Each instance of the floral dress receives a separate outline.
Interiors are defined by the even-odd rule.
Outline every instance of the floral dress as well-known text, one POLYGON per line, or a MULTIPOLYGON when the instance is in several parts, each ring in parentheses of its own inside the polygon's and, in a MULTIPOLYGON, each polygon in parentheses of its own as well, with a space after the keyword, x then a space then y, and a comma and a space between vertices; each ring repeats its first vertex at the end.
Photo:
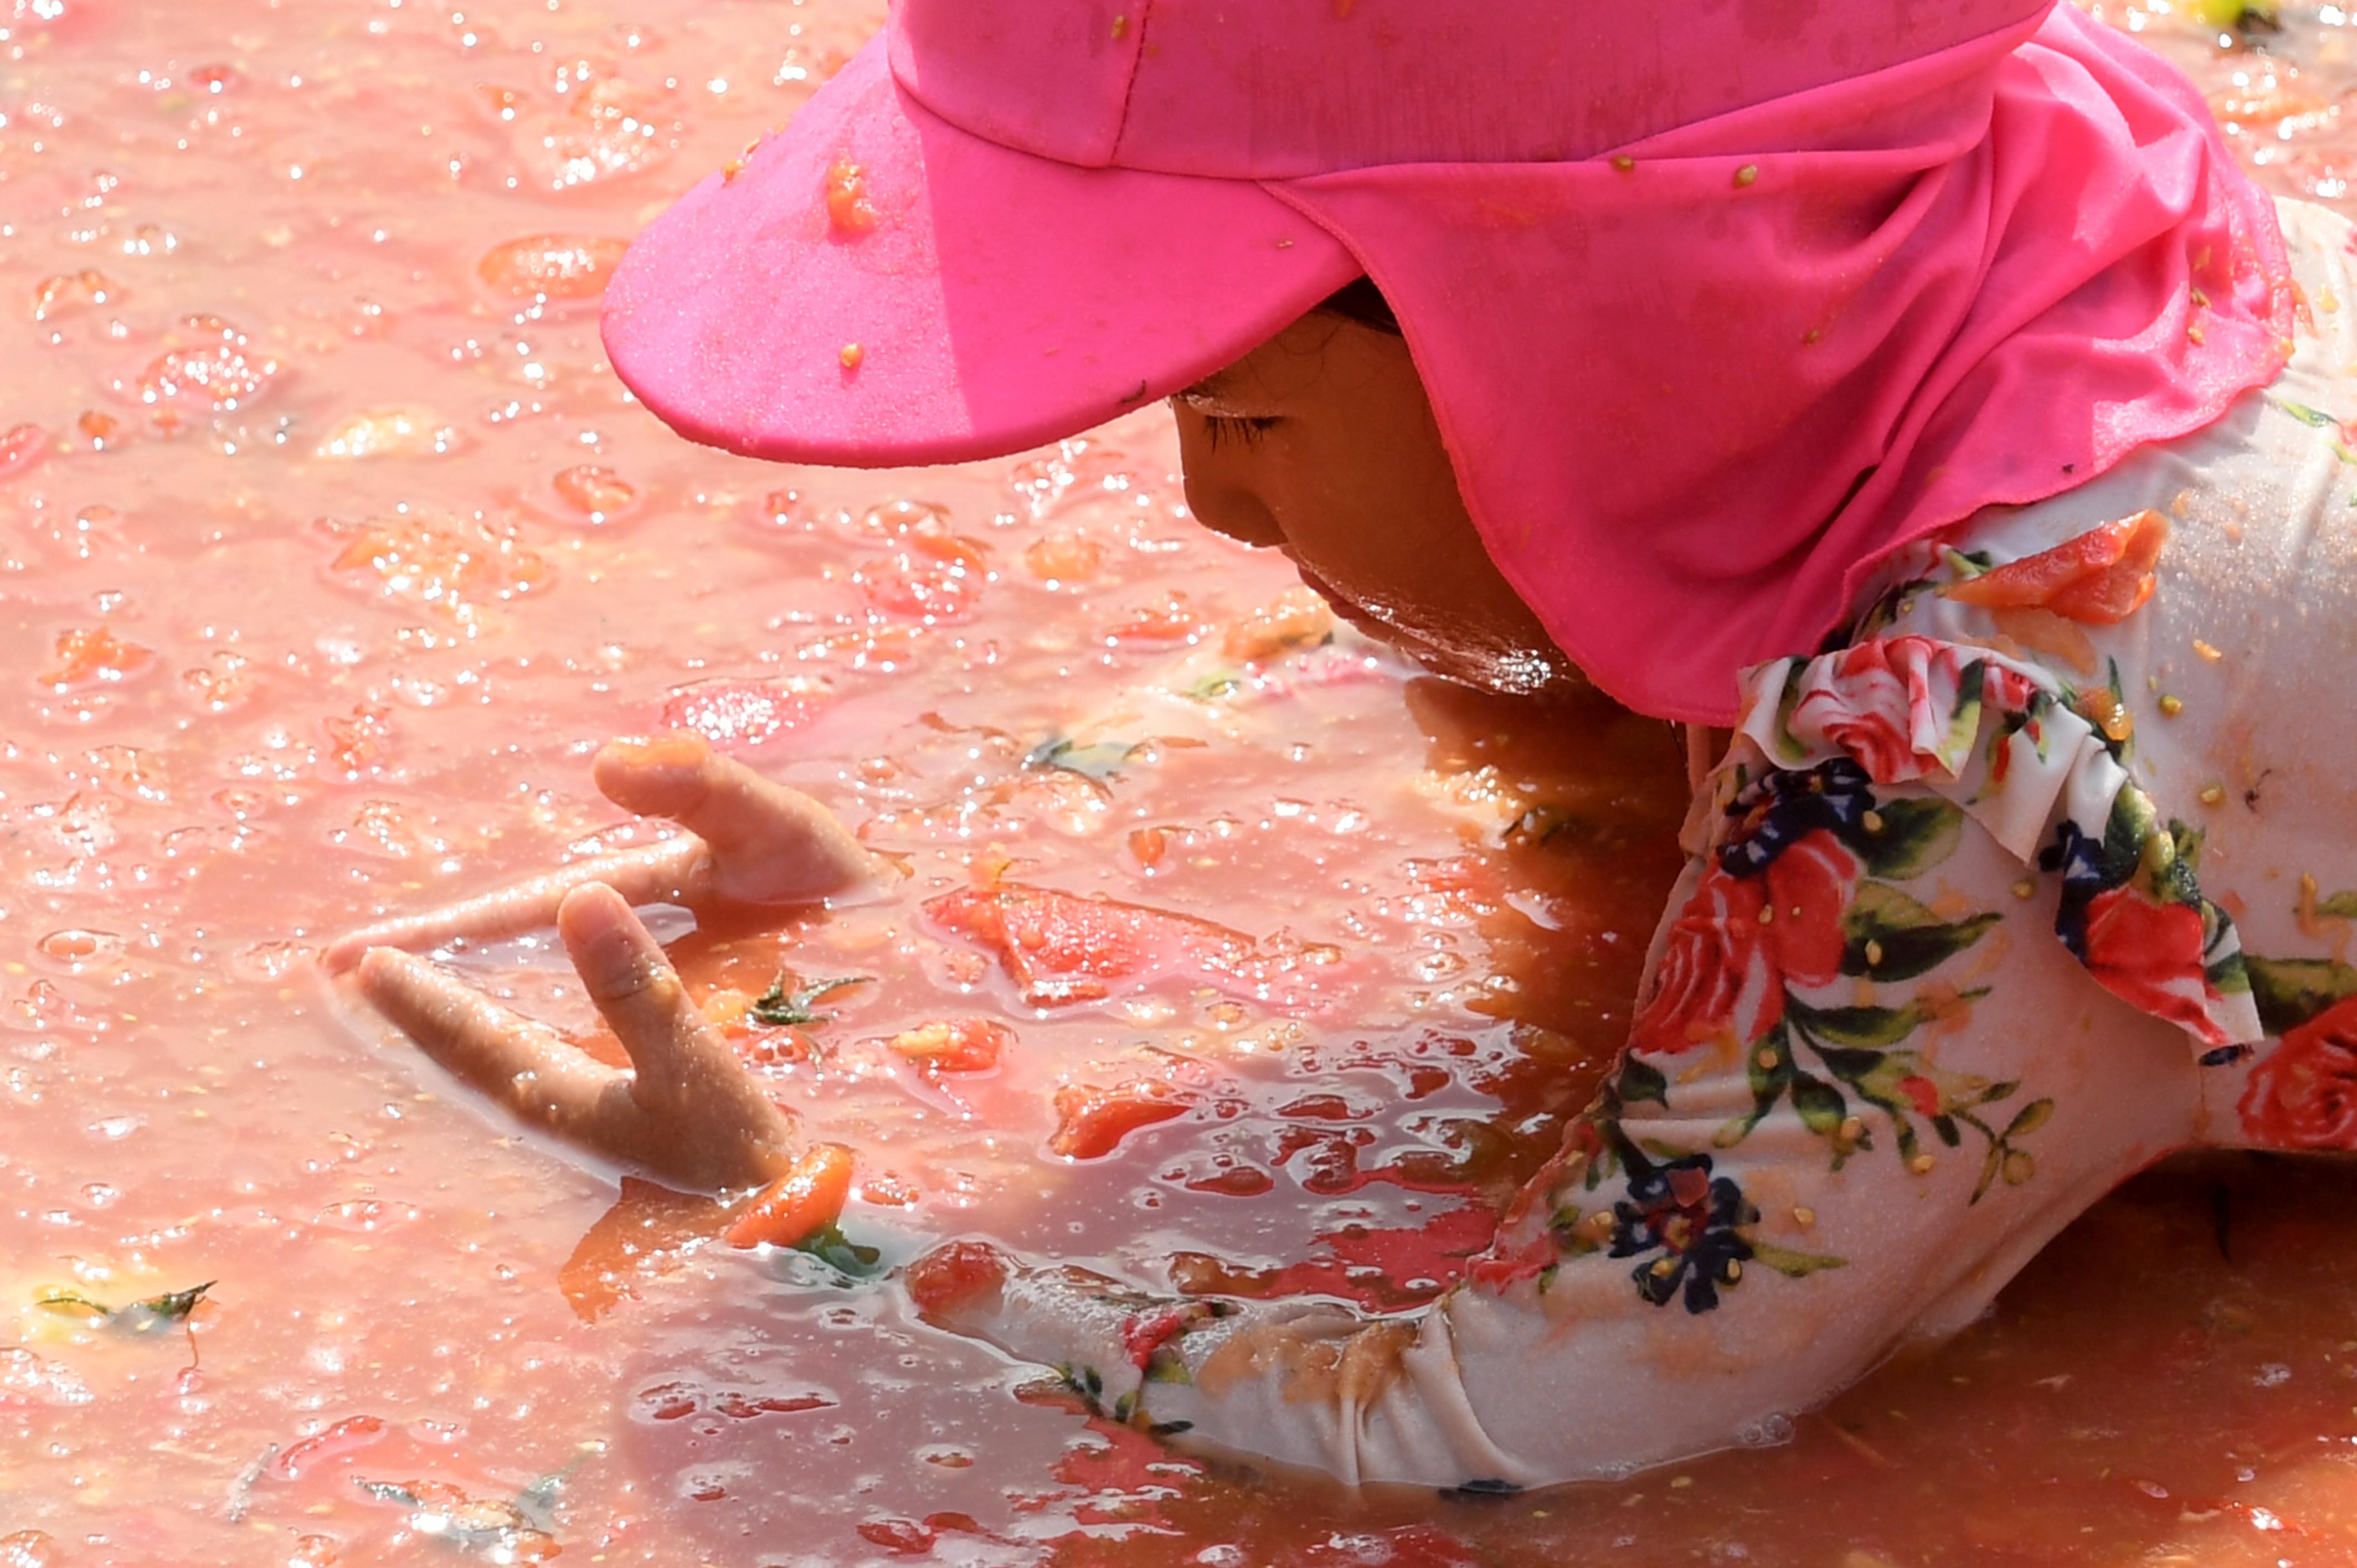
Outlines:
POLYGON ((2357 657, 2357 297, 2351 225, 2316 207, 2281 206, 2303 305, 2293 360, 2278 381, 2221 421, 2047 502, 1986 512, 1894 558, 1838 648, 1749 671, 1741 725, 1688 818, 1690 864, 1660 933, 1631 1043, 1607 1090, 1506 1215, 1497 1244, 1457 1290, 1420 1313, 1374 1318, 1324 1302, 1232 1303, 1135 1295, 1071 1271, 1022 1269, 950 1305, 950 1322, 1065 1372, 1104 1413, 1215 1447, 1375 1479, 1494 1490, 1620 1472, 1780 1433, 1909 1339, 1956 1331, 2055 1233, 2132 1172, 2189 1145, 2357 1148, 2357 744, 2347 692, 2357 657))

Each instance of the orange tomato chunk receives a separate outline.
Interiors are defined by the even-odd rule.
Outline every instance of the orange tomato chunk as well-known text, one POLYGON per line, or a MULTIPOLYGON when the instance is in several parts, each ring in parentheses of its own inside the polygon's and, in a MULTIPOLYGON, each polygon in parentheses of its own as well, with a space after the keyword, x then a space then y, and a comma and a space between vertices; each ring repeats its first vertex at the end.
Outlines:
POLYGON ((636 499, 636 489, 611 469, 597 465, 578 465, 563 470, 554 477, 552 486, 573 509, 599 519, 624 510, 636 499))
POLYGON ((1107 1089, 1078 1083, 1057 1090, 1053 1101, 1059 1124, 1049 1144, 1052 1153, 1068 1158, 1094 1159, 1111 1154, 1131 1132, 1186 1114, 1194 1102, 1191 1094, 1159 1079, 1135 1079, 1107 1089))
POLYGON ((37 677, 42 684, 63 686, 91 679, 113 681, 144 665, 151 656, 147 649, 118 639, 107 628, 66 632, 55 642, 56 666, 37 677))
POLYGON ((825 200, 831 231, 837 235, 853 236, 867 233, 877 227, 877 216, 868 199, 866 170, 858 164, 839 160, 829 167, 825 182, 825 200))
POLYGON ((725 1238, 733 1248, 751 1248, 765 1243, 780 1247, 795 1247, 835 1223, 848 1200, 854 1168, 853 1152, 841 1144, 819 1144, 808 1150, 786 1174, 759 1194, 731 1223, 725 1238))
POLYGON ((2155 588, 2155 566, 2169 534, 2167 521, 2158 511, 2148 510, 2100 527, 2047 551, 2006 564, 1941 591, 1952 601, 1991 609, 2038 608, 2082 624, 2114 625, 2126 619, 2149 599, 2155 588))
POLYGON ((1232 623, 1223 637, 1222 651, 1228 658, 1246 661, 1263 660, 1289 650, 1320 644, 1334 636, 1337 620, 1331 608, 1317 592, 1306 586, 1295 586, 1232 623))
POLYGON ((627 249, 627 242, 605 236, 554 233, 526 236, 492 248, 478 263, 479 276, 499 292, 522 299, 538 295, 552 300, 584 299, 602 295, 611 272, 627 249))

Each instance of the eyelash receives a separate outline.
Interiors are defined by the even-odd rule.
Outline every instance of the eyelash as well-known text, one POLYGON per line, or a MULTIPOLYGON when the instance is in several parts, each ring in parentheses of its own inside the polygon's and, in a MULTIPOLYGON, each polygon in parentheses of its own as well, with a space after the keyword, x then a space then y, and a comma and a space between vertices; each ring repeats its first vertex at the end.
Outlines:
POLYGON ((1225 441, 1235 440, 1248 446, 1258 445, 1277 420, 1270 417, 1252 417, 1206 414, 1204 418, 1210 446, 1215 450, 1225 441))

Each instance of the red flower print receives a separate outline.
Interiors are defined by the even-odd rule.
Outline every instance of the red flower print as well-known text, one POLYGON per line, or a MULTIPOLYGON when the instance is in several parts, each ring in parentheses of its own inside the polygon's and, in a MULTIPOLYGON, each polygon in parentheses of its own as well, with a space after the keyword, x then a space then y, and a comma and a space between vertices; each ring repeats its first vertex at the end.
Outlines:
POLYGON ((1841 922, 1860 869, 1858 859, 1828 831, 1813 832, 1776 858, 1764 873, 1770 918, 1762 929, 1778 969, 1788 982, 1809 986, 1828 984, 1837 976, 1846 940, 1841 922))
POLYGON ((1983 699, 1986 705, 2006 713, 2020 713, 2028 710, 2042 688, 2028 677, 2018 671, 1990 660, 1984 669, 1983 699))
POLYGON ((1918 1112, 1928 1119, 1941 1115, 1943 1110, 1937 1087, 1932 1080, 1920 1075, 1910 1075, 1900 1081, 1898 1088, 1911 1102, 1918 1112))
POLYGON ((2246 1132, 2259 1144, 2278 1149, 2343 1150, 2357 1148, 2357 996, 2343 1000, 2309 1023, 2291 1030, 2253 1072, 2238 1108, 2246 1132))
POLYGON ((2091 974, 2116 996, 2147 1012, 2183 1026, 2209 1044, 2228 1043, 2207 1008, 2211 993, 2203 959, 2205 933, 2201 912, 2187 904, 2155 902, 2128 883, 2096 894, 2086 906, 2083 959, 2091 974))
POLYGON ((1811 665, 1789 727, 1797 737, 1835 746, 1857 761, 1876 783, 1906 782, 1921 777, 1937 758, 1919 752, 1914 737, 1917 718, 1929 719, 1935 734, 1943 732, 1955 706, 1961 670, 1955 649, 1919 636, 1861 642, 1811 665))
POLYGON ((1710 1039, 1730 1035, 1745 1041, 1759 1038, 1781 1019, 1783 1002, 1781 982, 1769 957, 1760 915, 1766 905, 1765 878, 1738 878, 1713 865, 1674 924, 1649 996, 1632 1025, 1631 1048, 1645 1054, 1675 1055, 1710 1039))
POLYGON ((1738 876, 1713 864, 1674 924, 1652 988, 1632 1027, 1631 1048, 1649 1055, 1678 1055, 1707 1041, 1728 1038, 1742 1046, 1758 1041, 1782 1020, 1786 982, 1822 986, 1836 977, 1846 943, 1840 922, 1859 869, 1856 857, 1829 832, 1820 829, 1782 852, 1760 875, 1738 876))

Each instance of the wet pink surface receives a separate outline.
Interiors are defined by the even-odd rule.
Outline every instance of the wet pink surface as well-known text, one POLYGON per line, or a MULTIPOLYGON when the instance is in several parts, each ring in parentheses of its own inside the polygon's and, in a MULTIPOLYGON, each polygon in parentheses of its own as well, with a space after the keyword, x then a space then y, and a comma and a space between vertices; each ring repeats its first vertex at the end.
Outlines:
MULTIPOLYGON (((2346 1562, 2357 1520, 2357 1260, 2349 1176, 2285 1162, 2190 1167, 2147 1179, 2063 1237, 1975 1331, 1797 1423, 1792 1443, 1603 1486, 1485 1503, 1370 1495, 1205 1466, 1018 1392, 1026 1372, 914 1324, 893 1289, 708 1244, 716 1211, 515 1138, 334 994, 308 961, 326 935, 642 834, 594 796, 586 761, 606 737, 684 724, 828 801, 911 869, 911 899, 785 930, 686 933, 677 950, 701 992, 861 973, 823 1026, 743 1035, 776 1090, 862 1157, 845 1234, 897 1261, 938 1237, 978 1233, 1199 1288, 1318 1289, 1405 1305, 1443 1285, 1609 1052, 1669 865, 1678 757, 1659 731, 1575 714, 1555 733, 1423 685, 1361 643, 1260 650, 1230 634, 1290 577, 1188 523, 1158 413, 1027 459, 913 476, 777 470, 685 446, 629 402, 597 355, 595 288, 615 246, 674 192, 786 117, 877 19, 851 3, 528 4, 0 2, 0 1564, 424 1563, 447 1556, 655 1563, 1254 1563, 2346 1562), (991 880, 1140 905, 1125 956, 1060 993, 917 905, 991 880), (1050 1155, 1060 1087, 1159 1082, 1186 1107, 1090 1161, 1050 1155), (995 1072, 927 1074, 888 1044, 911 1026, 973 1016, 1014 1032, 995 1072), (47 1293, 118 1305, 217 1280, 186 1323, 106 1322, 47 1293)), ((2342 198, 2347 31, 2310 8, 2230 49, 2164 13, 2104 7, 2199 70, 2275 187, 2342 198)), ((544 943, 456 956, 523 1009, 581 1028, 587 1014, 544 943)))

